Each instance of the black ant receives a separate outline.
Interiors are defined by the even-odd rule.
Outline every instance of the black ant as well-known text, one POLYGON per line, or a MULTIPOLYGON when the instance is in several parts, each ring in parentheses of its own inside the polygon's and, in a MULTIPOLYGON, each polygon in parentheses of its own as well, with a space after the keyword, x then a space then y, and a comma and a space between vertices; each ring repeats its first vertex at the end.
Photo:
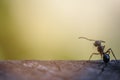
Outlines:
POLYGON ((104 51, 105 47, 105 44, 104 46, 100 43, 105 43, 105 41, 99 40, 87 39, 89 38, 84 37, 80 37, 77 39, 85 39, 90 41, 94 41, 93 45, 96 47, 97 47, 97 49, 98 53, 92 53, 89 58, 89 62, 90 60, 91 59, 93 55, 101 55, 102 60, 103 58, 104 63, 106 63, 107 64, 110 60, 110 56, 109 55, 111 52, 117 63, 117 59, 114 54, 111 48, 110 48, 106 51, 104 51))

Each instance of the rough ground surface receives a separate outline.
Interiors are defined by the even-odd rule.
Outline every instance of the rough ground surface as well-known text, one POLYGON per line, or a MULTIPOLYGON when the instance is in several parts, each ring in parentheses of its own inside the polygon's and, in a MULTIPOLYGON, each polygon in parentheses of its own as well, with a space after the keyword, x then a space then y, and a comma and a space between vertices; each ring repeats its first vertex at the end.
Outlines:
POLYGON ((0 80, 119 80, 120 78, 120 63, 114 63, 114 61, 111 61, 105 68, 105 63, 104 65, 102 61, 93 61, 89 62, 85 61, 31 61, 33 60, 29 61, 28 60, 26 61, 0 61, 0 80))

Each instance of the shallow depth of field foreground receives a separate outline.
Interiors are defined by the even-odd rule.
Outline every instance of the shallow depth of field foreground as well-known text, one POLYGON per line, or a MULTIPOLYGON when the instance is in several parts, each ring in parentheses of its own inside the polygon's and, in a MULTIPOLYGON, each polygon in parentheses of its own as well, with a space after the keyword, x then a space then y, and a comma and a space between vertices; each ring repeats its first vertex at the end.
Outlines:
POLYGON ((104 68, 104 63, 101 61, 93 61, 89 62, 85 61, 34 61, 30 60, 32 61, 0 61, 0 80, 119 80, 120 78, 120 60, 118 63, 114 63, 114 61, 112 61, 105 67, 104 68))

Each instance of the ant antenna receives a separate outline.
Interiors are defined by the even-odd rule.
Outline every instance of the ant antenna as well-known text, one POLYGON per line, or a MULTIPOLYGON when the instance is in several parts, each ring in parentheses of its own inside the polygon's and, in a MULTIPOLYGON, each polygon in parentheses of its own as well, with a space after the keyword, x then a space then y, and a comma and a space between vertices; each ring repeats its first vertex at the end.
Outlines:
POLYGON ((98 40, 90 39, 86 37, 78 37, 78 39, 85 39, 89 41, 99 41, 103 43, 104 43, 106 42, 102 40, 98 40))

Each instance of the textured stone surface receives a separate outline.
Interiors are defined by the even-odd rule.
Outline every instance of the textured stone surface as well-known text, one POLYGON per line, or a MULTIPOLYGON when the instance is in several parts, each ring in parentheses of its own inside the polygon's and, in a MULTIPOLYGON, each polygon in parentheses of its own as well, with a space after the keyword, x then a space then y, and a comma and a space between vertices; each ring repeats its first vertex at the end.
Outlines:
POLYGON ((28 60, 30 61, 24 60, 26 61, 0 61, 0 80, 119 80, 120 78, 120 63, 115 64, 114 61, 111 61, 106 67, 105 64, 101 61, 93 61, 89 62, 85 61, 38 61, 28 60))

